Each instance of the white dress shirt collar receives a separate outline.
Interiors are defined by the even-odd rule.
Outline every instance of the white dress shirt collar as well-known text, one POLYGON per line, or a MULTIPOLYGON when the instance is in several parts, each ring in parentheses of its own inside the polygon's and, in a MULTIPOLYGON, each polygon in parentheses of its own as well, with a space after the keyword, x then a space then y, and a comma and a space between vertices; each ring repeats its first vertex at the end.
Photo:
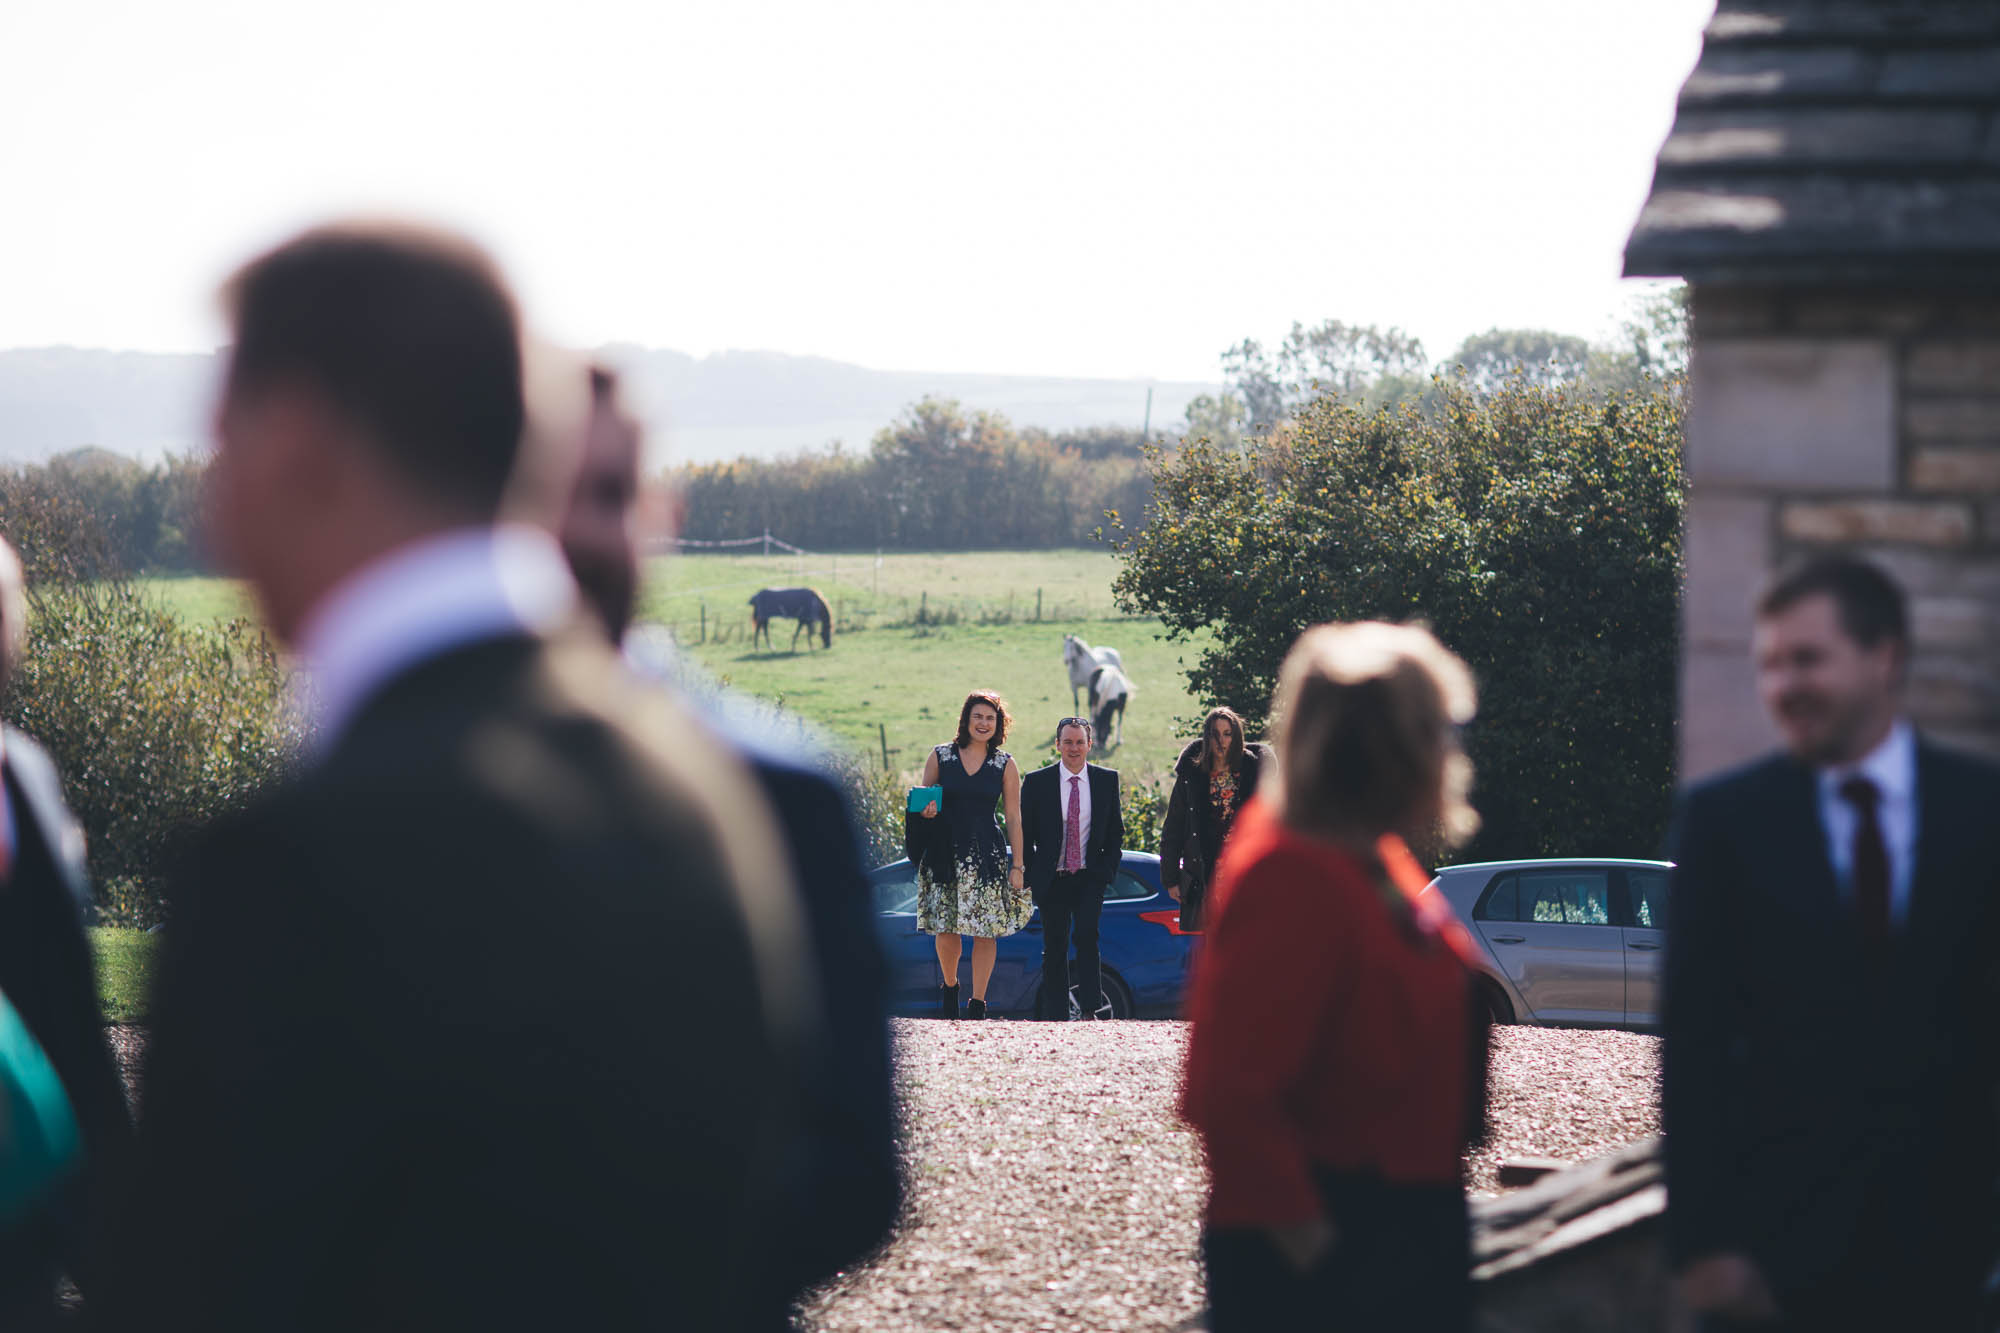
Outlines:
POLYGON ((1886 736, 1871 752, 1852 764, 1819 769, 1817 776, 1822 793, 1837 798, 1841 785, 1855 776, 1866 777, 1876 786, 1884 803, 1909 800, 1916 795, 1916 747, 1914 730, 1906 720, 1898 718, 1886 736))
POLYGON ((310 677, 319 753, 328 750, 367 699, 394 677, 424 661, 470 642, 524 632, 535 633, 555 628, 571 613, 577 594, 555 540, 539 529, 511 525, 454 530, 401 547, 354 573, 323 598, 307 617, 298 642, 310 677))

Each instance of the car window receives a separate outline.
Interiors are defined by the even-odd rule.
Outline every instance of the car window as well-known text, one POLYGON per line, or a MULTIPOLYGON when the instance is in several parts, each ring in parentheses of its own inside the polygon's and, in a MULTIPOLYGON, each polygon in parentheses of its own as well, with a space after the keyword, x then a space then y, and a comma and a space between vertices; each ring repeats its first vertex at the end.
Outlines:
POLYGON ((1491 888, 1475 912, 1475 920, 1514 921, 1518 919, 1517 876, 1507 875, 1491 888))
POLYGON ((1583 925, 1610 925, 1611 921, 1608 872, 1602 870, 1523 871, 1519 876, 1519 919, 1525 922, 1583 925))
POLYGON ((913 870, 876 877, 874 884, 874 897, 877 911, 881 913, 914 913, 916 909, 917 886, 913 870))
POLYGON ((1116 874, 1105 895, 1106 901, 1135 900, 1149 898, 1155 895, 1155 890, 1129 871, 1121 871, 1116 874))
POLYGON ((1662 929, 1666 926, 1669 874, 1662 870, 1632 870, 1627 872, 1627 881, 1632 902, 1633 924, 1639 927, 1662 929))

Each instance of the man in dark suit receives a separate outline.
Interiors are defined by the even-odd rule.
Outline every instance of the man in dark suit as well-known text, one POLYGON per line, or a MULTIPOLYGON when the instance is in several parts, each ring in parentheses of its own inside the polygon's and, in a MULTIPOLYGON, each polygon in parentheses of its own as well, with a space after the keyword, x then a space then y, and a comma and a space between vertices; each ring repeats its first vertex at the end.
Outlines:
MULTIPOLYGON (((81 1133, 84 1173, 35 1210, 0 1229, 0 1328, 38 1328, 55 1316, 58 1275, 66 1271, 87 1290, 96 1290, 86 1244, 93 1209, 128 1145, 130 1122, 123 1087, 105 1037, 89 943, 84 930, 93 901, 81 829, 66 805, 55 764, 34 739, 10 726, 0 733, 0 987, 59 1075, 81 1133)), ((12 547, 0 539, 0 691, 12 677, 26 645, 27 608, 22 567, 12 547)))
POLYGON ((1843 556, 1811 563, 1774 581, 1759 603, 1753 650, 1761 698, 1785 740, 1785 752, 1691 789, 1678 811, 1666 984, 1664 1091, 1670 1247, 1683 1299, 1715 1328, 1926 1329, 1970 1327, 1990 1249, 1994 1151, 1995 910, 2000 898, 2000 769, 1919 738, 1899 703, 1910 650, 1902 593, 1875 566, 1843 556))
POLYGON ((106 1325, 143 1329, 743 1328, 763 1276, 756 1250, 796 1108, 796 1050, 811 1038, 802 925, 774 824, 749 772, 670 701, 638 691, 598 631, 577 622, 573 584, 550 536, 497 522, 524 431, 520 330, 511 299, 485 255, 450 235, 378 225, 317 229, 252 262, 227 289, 234 334, 211 474, 215 546, 248 580, 270 624, 312 670, 318 743, 293 777, 203 837, 178 882, 156 1001, 134 1200, 123 1225, 106 1325))
POLYGON ((1076 988, 1081 1011, 1086 1019, 1110 1018, 1111 1010, 1102 988, 1099 924, 1104 897, 1120 864, 1124 833, 1117 771, 1087 763, 1093 734, 1089 720, 1072 716, 1058 723, 1057 740, 1060 760, 1032 772, 1022 782, 1021 803, 1028 884, 1040 913, 1043 929, 1043 975, 1037 1005, 1040 1018, 1061 1022, 1069 1019, 1069 955, 1073 930, 1076 950, 1076 988))
MULTIPOLYGON (((781 827, 811 937, 823 1038, 808 1055, 804 1078, 805 1107, 763 1251, 769 1262, 768 1323, 782 1328, 794 1298, 862 1259, 884 1239, 896 1219, 901 1197, 887 1017, 887 970, 856 829, 842 788, 792 749, 782 750, 754 734, 723 730, 724 739, 747 760, 781 827)), ((592 401, 573 487, 557 535, 582 594, 614 643, 626 641, 641 580, 637 528, 642 440, 639 424, 618 402, 616 380, 607 370, 589 371, 592 401)))

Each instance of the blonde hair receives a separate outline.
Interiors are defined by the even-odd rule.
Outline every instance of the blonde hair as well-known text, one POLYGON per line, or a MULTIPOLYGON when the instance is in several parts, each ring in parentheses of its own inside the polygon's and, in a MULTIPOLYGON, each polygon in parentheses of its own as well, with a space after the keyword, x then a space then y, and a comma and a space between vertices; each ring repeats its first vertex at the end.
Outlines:
POLYGON ((1440 837, 1448 844, 1460 843, 1478 828, 1479 818, 1467 801, 1472 767, 1456 744, 1455 728, 1471 719, 1477 697, 1469 668, 1423 627, 1376 622, 1319 625, 1302 634, 1282 664, 1274 710, 1277 714, 1276 807, 1285 823, 1304 832, 1354 831, 1440 837))

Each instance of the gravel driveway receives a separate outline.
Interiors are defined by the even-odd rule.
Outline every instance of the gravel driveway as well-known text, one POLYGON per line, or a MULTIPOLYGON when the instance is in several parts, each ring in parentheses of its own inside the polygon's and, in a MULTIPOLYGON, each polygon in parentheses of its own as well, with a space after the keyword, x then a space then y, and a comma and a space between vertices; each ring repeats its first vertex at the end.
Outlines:
MULTIPOLYGON (((1205 1174, 1197 1141, 1172 1113, 1186 1027, 1179 1023, 1049 1024, 896 1020, 910 1196, 897 1234, 874 1262, 839 1279, 807 1304, 803 1323, 812 1330, 1075 1330, 1079 1333, 1199 1327, 1202 1304, 1196 1248, 1205 1174)), ((1499 1160, 1520 1155, 1582 1160, 1658 1130, 1656 1038, 1628 1033, 1502 1028, 1495 1037, 1492 1142, 1467 1164, 1473 1189, 1492 1192, 1499 1160)))
MULTIPOLYGON (((895 1020, 909 1196, 899 1231, 873 1262, 835 1281, 805 1306, 807 1329, 915 1333, 936 1329, 1109 1331, 1199 1328, 1202 1303, 1196 1248, 1205 1174, 1198 1143, 1172 1112, 1186 1029, 1180 1022, 1051 1023, 895 1020)), ((1657 1038, 1638 1034, 1506 1027, 1494 1033, 1491 1142, 1467 1163, 1472 1189, 1492 1193, 1499 1161, 1520 1155, 1584 1160, 1658 1129, 1657 1038)), ((144 1044, 144 1029, 116 1026, 108 1031, 129 1085, 144 1044)))

